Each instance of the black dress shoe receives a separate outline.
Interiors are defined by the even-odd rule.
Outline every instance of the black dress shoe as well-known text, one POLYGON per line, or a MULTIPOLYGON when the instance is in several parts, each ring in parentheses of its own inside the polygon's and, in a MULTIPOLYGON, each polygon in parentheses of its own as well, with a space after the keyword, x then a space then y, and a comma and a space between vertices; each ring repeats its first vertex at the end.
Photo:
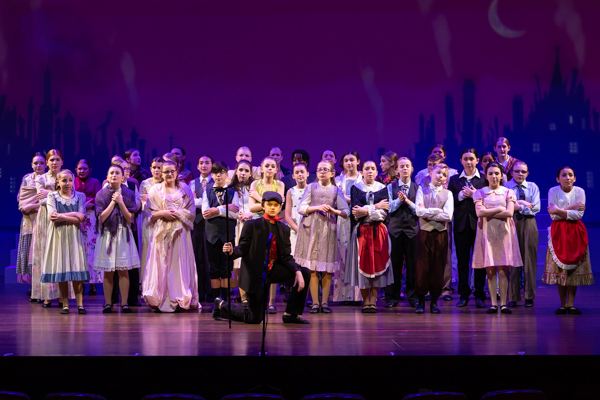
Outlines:
POLYGON ((296 315, 287 315, 283 314, 282 319, 283 323, 302 324, 310 324, 310 322, 296 315))
POLYGON ((87 314, 87 310, 82 306, 81 306, 77 308, 78 310, 78 314, 83 315, 87 314))
POLYGON ((123 305, 122 308, 122 313, 132 313, 132 312, 131 308, 127 305, 123 305))
POLYGON ((571 315, 580 315, 583 313, 580 310, 572 306, 573 307, 567 307, 566 309, 568 314, 571 315))
POLYGON ((68 307, 64 307, 60 312, 60 314, 69 314, 69 309, 68 307))
POLYGON ((385 306, 387 308, 392 308, 397 306, 398 304, 398 302, 389 302, 391 303, 386 303, 385 306))
POLYGON ((419 314, 423 314, 424 312, 424 304, 418 304, 418 306, 416 308, 415 313, 419 314))
POLYGON ((469 299, 462 299, 462 297, 456 305, 456 307, 466 307, 469 301, 469 299))
POLYGON ((43 303, 43 308, 51 308, 52 304, 51 302, 49 303, 43 303))
POLYGON ((567 308, 563 306, 564 307, 561 307, 555 311, 555 314, 558 315, 563 315, 567 314, 567 308))
POLYGON ((221 298, 218 297, 214 299, 214 303, 212 311, 212 317, 215 319, 220 319, 221 315, 221 312, 220 307, 223 301, 221 298))
POLYGON ((525 300, 524 306, 527 307, 533 307, 534 303, 535 302, 531 299, 532 300, 525 300))
POLYGON ((451 295, 444 295, 443 298, 444 301, 452 301, 452 299, 451 295))
POLYGON ((509 306, 507 307, 516 307, 517 305, 517 303, 513 301, 509 301, 507 305, 509 306))
POLYGON ((30 298, 29 297, 28 302, 36 302, 37 304, 38 300, 36 299, 30 298))
POLYGON ((484 300, 480 299, 476 299, 476 307, 479 308, 485 308, 485 304, 484 300))
POLYGON ((491 306, 487 311, 486 309, 486 314, 497 314, 498 310, 498 307, 496 306, 491 306))
POLYGON ((504 314, 512 314, 512 312, 506 305, 502 305, 504 306, 501 306, 501 313, 504 314))
POLYGON ((436 314, 440 314, 441 312, 441 311, 437 306, 437 304, 433 303, 431 304, 430 305, 430 309, 431 313, 436 314))

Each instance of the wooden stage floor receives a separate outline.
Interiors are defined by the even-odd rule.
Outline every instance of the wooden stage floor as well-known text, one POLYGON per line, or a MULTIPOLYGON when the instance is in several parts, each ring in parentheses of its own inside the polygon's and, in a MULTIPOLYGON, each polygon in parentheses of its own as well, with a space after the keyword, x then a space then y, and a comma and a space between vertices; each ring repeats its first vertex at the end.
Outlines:
MULTIPOLYGON (((511 315, 485 315, 485 309, 476 309, 473 299, 466 308, 456 308, 457 296, 450 302, 441 302, 442 315, 416 315, 405 300, 393 309, 380 308, 379 314, 361 314, 360 307, 332 306, 333 314, 305 314, 311 325, 284 325, 281 320, 285 304, 277 302, 278 314, 270 316, 267 335, 267 354, 273 356, 318 356, 482 355, 600 355, 600 311, 600 285, 579 288, 576 304, 584 314, 580 316, 557 316, 553 314, 559 303, 556 288, 539 284, 534 308, 526 309, 520 304, 511 315)), ((0 354, 14 356, 231 356, 259 355, 263 326, 233 322, 231 331, 226 322, 213 321, 208 303, 202 310, 170 314, 155 314, 145 307, 135 308, 133 314, 102 314, 103 295, 84 297, 88 315, 77 315, 72 299, 70 315, 61 315, 55 301, 51 309, 43 309, 38 303, 28 303, 25 285, 0 285, 0 354)))

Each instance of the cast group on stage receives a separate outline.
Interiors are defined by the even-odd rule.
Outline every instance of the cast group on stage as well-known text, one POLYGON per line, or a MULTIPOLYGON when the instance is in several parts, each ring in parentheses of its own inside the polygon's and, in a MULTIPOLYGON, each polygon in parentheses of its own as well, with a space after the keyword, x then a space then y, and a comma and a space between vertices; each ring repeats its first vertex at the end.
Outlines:
MULTIPOLYGON (((480 156, 475 148, 465 148, 460 155, 461 171, 448 167, 444 145, 435 145, 425 161, 427 167, 414 175, 413 161, 386 150, 378 161, 361 160, 358 153, 350 150, 340 158, 342 173, 336 176, 337 155, 329 149, 322 153, 313 173, 308 152, 296 149, 291 155, 292 170, 282 166, 282 150, 274 147, 258 166, 253 165, 250 148, 239 147, 233 169, 205 154, 198 161, 199 177, 184 167, 185 151, 180 146, 151 161, 151 172, 142 168, 139 150, 133 149, 114 157, 103 181, 91 177, 92 166, 86 159, 78 160, 73 171, 64 168, 67 161, 57 149, 32 156, 32 173, 24 175, 17 200, 22 215, 17 264, 18 281, 31 284, 31 302, 38 302, 48 309, 57 298, 61 314, 69 314, 69 299, 76 299, 77 313, 86 314, 83 302, 84 285, 88 282, 90 295, 96 294, 96 286, 102 283, 105 299, 102 312, 132 312, 130 307, 139 306, 138 294, 157 313, 201 308, 201 302, 212 302, 214 319, 230 318, 250 323, 261 323, 266 313, 276 314, 275 298, 280 288, 285 290, 284 323, 309 323, 301 317, 306 306, 310 313, 331 313, 330 302, 362 306, 362 314, 378 313, 377 298, 382 291, 386 307, 395 307, 404 297, 417 313, 440 313, 439 299, 452 301, 452 283, 457 281, 458 307, 466 307, 473 293, 476 306, 489 314, 511 314, 524 289, 524 307, 532 307, 535 299, 538 232, 535 217, 541 208, 539 187, 528 179, 529 165, 509 155, 509 139, 500 137, 492 150, 480 156), (486 305, 486 290, 490 293, 491 307, 486 305)), ((582 220, 585 208, 585 191, 575 185, 575 170, 565 165, 557 169, 557 185, 549 190, 547 211, 552 218, 542 283, 558 286, 560 305, 555 314, 582 314, 573 303, 578 286, 593 284, 587 232, 582 220)))

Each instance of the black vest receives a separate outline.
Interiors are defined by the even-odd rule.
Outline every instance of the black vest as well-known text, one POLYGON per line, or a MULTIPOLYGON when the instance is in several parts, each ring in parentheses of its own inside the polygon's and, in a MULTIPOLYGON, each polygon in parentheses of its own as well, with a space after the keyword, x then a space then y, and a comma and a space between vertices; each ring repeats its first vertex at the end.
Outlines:
MULTIPOLYGON (((226 218, 221 216, 205 220, 205 237, 208 242, 214 245, 219 238, 225 244, 227 240, 227 229, 226 218)), ((220 206, 220 204, 213 188, 211 188, 206 194, 210 209, 211 208, 220 206)), ((235 240, 235 227, 237 223, 237 219, 229 218, 229 241, 233 243, 235 240)), ((235 193, 235 189, 227 188, 228 196, 228 203, 231 204, 235 193)))
MULTIPOLYGON (((200 177, 193 180, 195 187, 195 194, 198 199, 202 199, 204 192, 201 181, 202 177, 200 177)), ((202 213, 201 206, 197 208, 194 223, 197 224, 204 219, 202 213)), ((208 180, 207 185, 207 191, 211 189, 214 185, 214 181, 210 175, 207 179, 208 180)))
MULTIPOLYGON (((402 202, 399 208, 393 212, 389 214, 389 223, 388 230, 390 234, 396 238, 403 232, 410 238, 416 237, 419 229, 418 222, 418 218, 416 214, 412 212, 408 205, 402 202)), ((415 202, 418 186, 414 181, 411 181, 408 193, 408 197, 410 201, 415 202)), ((398 197, 397 193, 400 191, 400 187, 403 185, 401 181, 397 181, 390 184, 392 192, 392 199, 396 200, 398 197)))

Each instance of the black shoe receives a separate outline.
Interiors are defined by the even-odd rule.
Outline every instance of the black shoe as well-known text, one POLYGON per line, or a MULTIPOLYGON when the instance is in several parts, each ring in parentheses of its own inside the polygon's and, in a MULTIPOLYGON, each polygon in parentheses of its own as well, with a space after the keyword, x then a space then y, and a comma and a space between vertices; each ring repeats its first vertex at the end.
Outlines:
POLYGON ((285 315, 285 313, 282 317, 283 324, 284 323, 303 324, 310 324, 310 322, 296 315, 285 315))
POLYGON ((504 306, 501 306, 501 313, 504 314, 512 314, 512 310, 510 310, 506 305, 502 305, 504 306))
POLYGON ((555 314, 558 315, 563 315, 567 314, 567 308, 563 306, 564 307, 561 307, 555 311, 555 314))
POLYGON ((306 307, 308 308, 312 308, 313 304, 314 303, 310 300, 307 300, 306 303, 306 307))
POLYGON ((64 307, 60 312, 60 314, 69 314, 69 309, 68 307, 64 307))
POLYGON ((534 303, 535 302, 531 299, 532 300, 527 300, 526 298, 524 305, 526 307, 533 307, 534 303))
POLYGON ((507 307, 516 307, 517 305, 517 303, 513 301, 509 301, 507 305, 509 306, 507 307))
POLYGON ((476 307, 479 308, 485 308, 485 304, 484 300, 480 299, 476 299, 476 307))
POLYGON ((51 302, 49 303, 45 303, 44 301, 43 306, 43 308, 51 308, 52 304, 51 302))
POLYGON ((332 312, 330 308, 329 309, 328 304, 322 304, 321 307, 320 311, 323 313, 324 313, 328 314, 332 312))
POLYGON ((33 302, 37 303, 39 301, 36 299, 30 298, 29 297, 28 302, 34 303, 33 302))
POLYGON ((443 298, 444 301, 452 301, 452 299, 451 295, 444 295, 443 298))
POLYGON ((221 312, 220 307, 223 302, 223 301, 221 298, 217 297, 214 300, 214 304, 212 312, 212 317, 217 320, 219 320, 221 317, 221 312))
POLYGON ((568 307, 567 309, 567 313, 570 315, 580 315, 583 313, 580 310, 574 307, 568 307))
POLYGON ((320 312, 320 306, 317 304, 313 304, 313 305, 310 311, 311 314, 315 314, 320 312))
POLYGON ((425 301, 429 301, 431 300, 431 296, 432 295, 428 294, 426 295, 425 296, 425 301))
POLYGON ((277 312, 276 306, 272 305, 268 307, 268 314, 276 314, 277 312))
POLYGON ((112 311, 112 304, 105 304, 103 307, 102 313, 111 313, 112 311))
POLYGON ((87 314, 87 313, 86 309, 82 306, 80 306, 76 308, 78 309, 78 314, 87 314))
POLYGON ((416 308, 415 313, 419 314, 423 314, 424 312, 424 304, 418 304, 418 306, 416 308))
POLYGON ((123 305, 122 308, 122 313, 132 313, 132 312, 131 308, 127 305, 123 305))
POLYGON ((487 311, 486 309, 486 314, 497 314, 498 312, 498 307, 496 306, 491 306, 487 311))
POLYGON ((432 303, 431 305, 430 303, 430 309, 431 313, 436 314, 440 314, 441 312, 442 311, 438 308, 436 303, 432 303))
POLYGON ((386 303, 385 306, 387 308, 392 308, 397 306, 398 304, 398 302, 389 302, 391 303, 386 303))
POLYGON ((466 307, 469 301, 469 299, 464 299, 462 297, 456 305, 456 307, 466 307))

